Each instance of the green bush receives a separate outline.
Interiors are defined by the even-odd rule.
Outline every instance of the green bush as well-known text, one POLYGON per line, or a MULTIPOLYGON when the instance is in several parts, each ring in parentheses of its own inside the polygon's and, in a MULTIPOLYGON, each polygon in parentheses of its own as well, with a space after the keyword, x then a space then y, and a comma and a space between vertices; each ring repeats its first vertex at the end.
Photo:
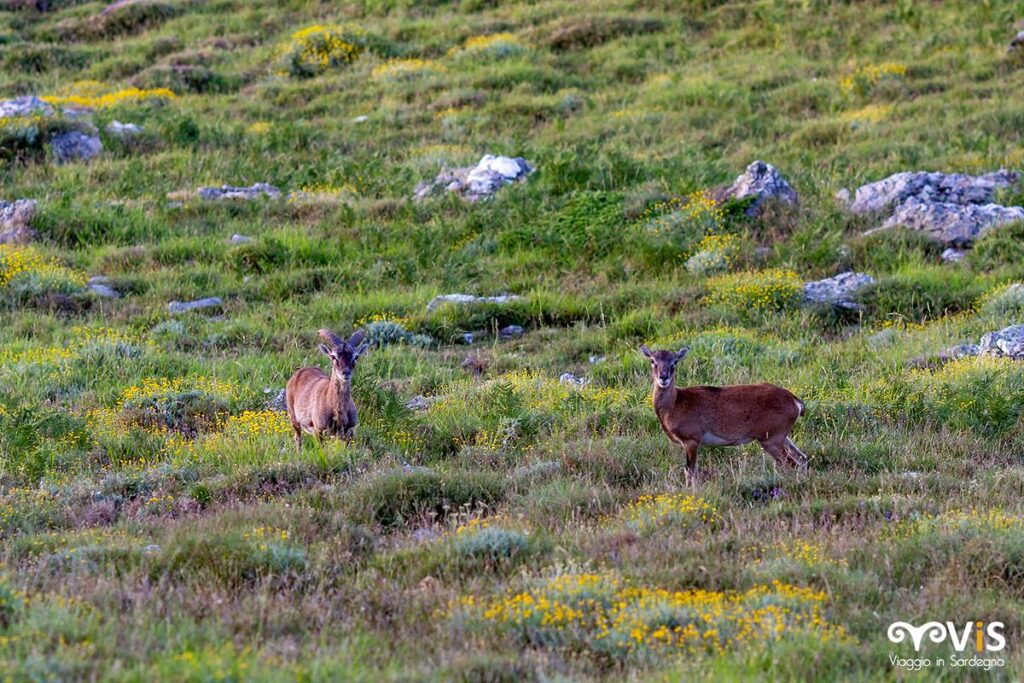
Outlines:
POLYGON ((469 473, 458 472, 440 473, 423 468, 414 468, 410 470, 395 470, 380 474, 350 493, 347 507, 353 519, 363 522, 374 522, 386 528, 396 527, 418 519, 440 520, 461 509, 493 505, 503 499, 505 494, 504 480, 499 475, 485 472, 469 473))
POLYGON ((459 534, 454 542, 454 550, 460 555, 467 558, 483 559, 493 563, 526 554, 530 548, 530 538, 521 532, 493 527, 486 527, 481 529, 468 531, 459 534))
POLYGON ((894 272, 906 266, 918 266, 938 262, 943 248, 941 243, 918 231, 897 228, 873 233, 869 235, 855 237, 848 242, 851 252, 850 261, 854 270, 877 275, 894 272))
POLYGON ((750 271, 721 275, 710 278, 706 283, 708 305, 721 307, 740 315, 757 314, 782 310, 794 306, 800 301, 803 290, 803 283, 800 277, 792 271, 779 269, 769 269, 760 271, 750 271))
POLYGON ((971 277, 968 273, 941 266, 907 268, 881 278, 874 284, 858 291, 857 299, 868 306, 872 316, 876 318, 899 317, 914 322, 920 322, 971 309, 975 302, 984 293, 984 284, 971 277))

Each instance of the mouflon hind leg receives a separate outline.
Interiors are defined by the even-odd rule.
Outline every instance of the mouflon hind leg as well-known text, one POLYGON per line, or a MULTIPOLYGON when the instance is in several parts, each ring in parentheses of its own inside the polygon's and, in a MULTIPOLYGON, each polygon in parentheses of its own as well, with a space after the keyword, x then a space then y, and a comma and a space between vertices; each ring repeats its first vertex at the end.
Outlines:
POLYGON ((798 448, 791 438, 787 437, 786 440, 786 446, 794 465, 803 470, 807 469, 809 458, 803 451, 798 448))

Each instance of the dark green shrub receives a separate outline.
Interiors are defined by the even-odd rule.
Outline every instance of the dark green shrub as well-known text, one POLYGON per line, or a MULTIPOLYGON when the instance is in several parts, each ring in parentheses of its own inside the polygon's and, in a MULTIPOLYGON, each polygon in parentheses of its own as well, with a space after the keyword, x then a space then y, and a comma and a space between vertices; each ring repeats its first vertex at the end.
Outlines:
POLYGON ((557 52, 590 48, 608 42, 617 38, 660 31, 663 27, 663 23, 656 19, 625 16, 589 16, 582 15, 558 21, 544 28, 538 38, 541 44, 557 52))
POLYGON ((858 292, 857 299, 867 305, 873 318, 899 317, 915 322, 930 320, 949 314, 970 309, 974 303, 984 292, 986 286, 962 271, 957 271, 941 266, 907 269, 879 279, 876 283, 858 292))
POLYGON ((853 269, 875 275, 894 272, 904 266, 937 263, 944 248, 941 243, 920 232, 898 228, 878 232, 853 238, 848 243, 851 252, 850 261, 853 269))
POLYGON ((1024 270, 1024 222, 1016 222, 991 231, 981 239, 974 243, 973 248, 967 252, 966 261, 972 270, 978 272, 985 272, 1009 269, 1016 273, 1024 270))
POLYGON ((380 474, 351 493, 347 506, 353 519, 360 522, 374 522, 384 527, 396 527, 416 518, 443 519, 449 514, 468 507, 493 505, 505 497, 504 480, 500 475, 484 472, 469 473, 461 472, 440 473, 424 468, 394 470, 380 474))

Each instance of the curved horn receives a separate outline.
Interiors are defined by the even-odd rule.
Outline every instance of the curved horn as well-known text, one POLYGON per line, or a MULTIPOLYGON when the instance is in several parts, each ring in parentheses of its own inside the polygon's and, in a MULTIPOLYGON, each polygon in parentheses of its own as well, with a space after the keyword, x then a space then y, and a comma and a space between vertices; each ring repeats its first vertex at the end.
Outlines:
POLYGON ((341 346, 345 340, 327 329, 322 329, 318 331, 319 337, 324 341, 334 346, 341 346))
POLYGON ((360 328, 351 335, 347 341, 348 344, 354 348, 358 347, 360 343, 363 339, 365 335, 364 329, 360 328))

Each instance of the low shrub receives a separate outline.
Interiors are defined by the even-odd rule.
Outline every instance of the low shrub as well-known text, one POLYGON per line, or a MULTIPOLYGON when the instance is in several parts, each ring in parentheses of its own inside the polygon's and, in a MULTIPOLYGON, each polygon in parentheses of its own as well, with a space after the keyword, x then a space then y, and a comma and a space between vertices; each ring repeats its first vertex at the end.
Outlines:
POLYGON ((794 306, 800 301, 803 289, 803 280, 793 271, 774 268, 760 271, 750 271, 721 275, 710 278, 705 285, 708 293, 706 299, 709 305, 722 307, 740 315, 778 311, 794 306))
POLYGON ((398 527, 414 519, 425 518, 440 520, 457 510, 482 506, 492 506, 504 498, 505 484, 501 475, 485 472, 466 473, 462 472, 439 473, 425 468, 414 468, 409 470, 399 469, 380 474, 351 492, 348 501, 349 514, 355 521, 376 523, 386 528, 398 527))

